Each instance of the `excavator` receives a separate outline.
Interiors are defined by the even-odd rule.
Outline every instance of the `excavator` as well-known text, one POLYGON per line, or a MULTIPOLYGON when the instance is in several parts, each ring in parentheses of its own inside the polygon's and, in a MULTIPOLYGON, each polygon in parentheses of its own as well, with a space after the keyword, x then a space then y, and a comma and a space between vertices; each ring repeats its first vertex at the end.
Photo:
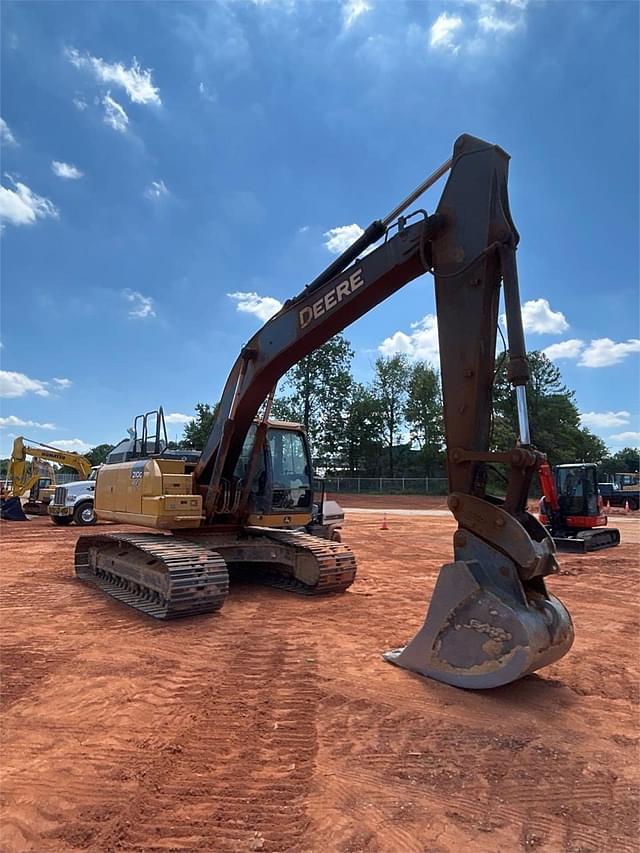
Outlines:
POLYGON ((36 442, 26 445, 24 437, 18 436, 14 440, 5 482, 10 483, 2 497, 0 512, 2 519, 17 521, 27 521, 25 510, 31 514, 47 514, 48 499, 52 497, 55 485, 54 477, 43 478, 39 463, 56 463, 76 471, 81 479, 85 479, 91 471, 91 465, 86 458, 74 452, 64 451, 48 445, 36 442), (29 492, 29 497, 23 507, 20 497, 29 492))
POLYGON ((620 531, 607 526, 608 522, 599 490, 596 465, 591 463, 575 463, 559 465, 553 468, 544 462, 539 469, 539 478, 543 493, 540 505, 540 520, 549 530, 559 551, 583 553, 614 547, 620 543, 620 531))
POLYGON ((459 525, 453 540, 454 560, 441 568, 423 626, 406 646, 385 652, 384 659, 400 667, 458 687, 484 689, 509 683, 562 658, 573 644, 573 625, 565 606, 547 590, 545 578, 559 571, 554 543, 546 528, 526 510, 530 482, 547 458, 531 444, 525 390, 529 375, 521 312, 516 257, 519 236, 510 213, 507 182, 509 156, 501 147, 464 134, 454 144, 452 155, 383 219, 372 222, 359 239, 258 330, 241 351, 228 376, 213 427, 198 459, 172 458, 164 449, 157 413, 138 417, 131 442, 97 474, 95 506, 98 518, 150 527, 156 532, 85 535, 78 539, 75 556, 76 575, 130 606, 160 619, 215 611, 222 606, 228 591, 228 570, 238 567, 298 593, 344 592, 355 579, 357 564, 349 546, 309 533, 313 497, 309 450, 301 427, 268 420, 276 383, 288 369, 412 280, 428 272, 435 278, 449 489, 448 505, 459 525), (501 283, 507 323, 509 379, 516 391, 520 439, 506 452, 490 451, 491 404, 501 283), (422 208, 404 214, 417 198, 446 174, 448 178, 433 214, 422 208), (487 492, 488 470, 498 464, 508 471, 505 497, 493 496, 487 492))

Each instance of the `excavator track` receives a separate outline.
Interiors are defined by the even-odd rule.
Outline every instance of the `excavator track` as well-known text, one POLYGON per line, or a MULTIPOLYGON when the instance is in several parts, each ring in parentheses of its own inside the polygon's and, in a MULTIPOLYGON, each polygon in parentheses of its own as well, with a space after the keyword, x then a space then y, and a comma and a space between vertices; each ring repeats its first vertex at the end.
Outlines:
POLYGON ((157 534, 106 534, 80 536, 75 549, 75 572, 80 579, 97 587, 115 599, 154 618, 163 620, 212 612, 221 608, 228 593, 229 583, 226 563, 219 554, 197 543, 172 536, 157 534))
POLYGON ((553 536, 554 542, 558 551, 568 553, 586 553, 605 549, 617 546, 620 542, 620 531, 614 528, 598 528, 588 531, 583 531, 575 536, 567 537, 553 536))
POLYGON ((259 534, 291 548, 312 555, 318 566, 319 571, 316 583, 309 583, 273 568, 257 568, 252 574, 258 574, 263 582, 269 585, 305 595, 317 595, 344 592, 355 580, 357 569, 356 559, 350 548, 342 543, 326 540, 301 531, 267 530, 259 527, 259 534))

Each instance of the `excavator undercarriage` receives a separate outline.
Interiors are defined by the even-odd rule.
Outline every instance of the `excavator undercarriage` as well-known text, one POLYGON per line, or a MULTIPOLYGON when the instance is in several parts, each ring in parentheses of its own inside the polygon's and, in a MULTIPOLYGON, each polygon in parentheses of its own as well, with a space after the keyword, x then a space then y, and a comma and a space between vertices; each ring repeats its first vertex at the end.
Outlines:
POLYGON ((179 535, 149 534, 123 534, 84 536, 78 540, 75 555, 76 574, 80 579, 96 586, 112 597, 157 619, 169 619, 211 612, 221 608, 228 593, 230 573, 306 595, 344 592, 353 582, 357 573, 355 557, 348 546, 297 531, 276 530, 249 526, 240 535, 213 533, 209 531, 180 531, 179 535), (185 533, 193 534, 185 539, 185 533))

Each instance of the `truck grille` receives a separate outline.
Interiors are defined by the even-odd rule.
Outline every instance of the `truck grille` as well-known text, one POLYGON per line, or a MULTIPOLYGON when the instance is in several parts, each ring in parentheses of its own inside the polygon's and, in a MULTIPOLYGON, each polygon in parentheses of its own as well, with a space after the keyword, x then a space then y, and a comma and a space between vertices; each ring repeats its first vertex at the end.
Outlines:
POLYGON ((66 504, 67 490, 64 486, 56 487, 54 496, 53 505, 59 505, 63 506, 66 504))

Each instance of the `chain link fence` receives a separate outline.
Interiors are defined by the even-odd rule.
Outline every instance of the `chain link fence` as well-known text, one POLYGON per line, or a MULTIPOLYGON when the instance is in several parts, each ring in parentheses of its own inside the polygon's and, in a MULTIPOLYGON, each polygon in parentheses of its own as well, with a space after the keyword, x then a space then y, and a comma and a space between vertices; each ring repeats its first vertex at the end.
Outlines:
POLYGON ((407 494, 446 495, 448 491, 448 483, 446 478, 429 477, 381 477, 377 478, 365 477, 327 477, 324 482, 326 491, 330 493, 371 494, 407 494))

